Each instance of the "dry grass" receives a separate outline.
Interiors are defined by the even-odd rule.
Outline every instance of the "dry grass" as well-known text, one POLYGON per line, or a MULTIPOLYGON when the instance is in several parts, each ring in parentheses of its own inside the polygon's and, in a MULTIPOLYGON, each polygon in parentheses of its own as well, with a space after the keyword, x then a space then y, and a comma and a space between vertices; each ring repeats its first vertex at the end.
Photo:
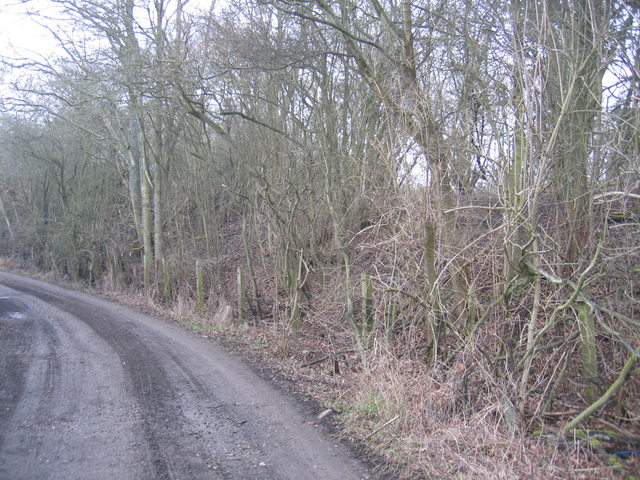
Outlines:
POLYGON ((448 369, 426 369, 414 361, 398 359, 388 352, 372 356, 367 369, 350 375, 351 395, 338 406, 346 411, 344 422, 349 435, 368 440, 377 453, 402 466, 397 472, 398 478, 450 479, 558 479, 617 478, 618 473, 611 467, 603 465, 592 453, 575 445, 564 444, 533 437, 524 433, 510 433, 504 422, 504 393, 499 386, 487 392, 474 408, 466 408, 463 404, 463 378, 467 372, 465 366, 460 364, 448 369), (396 417, 396 422, 389 424, 369 439, 370 433, 396 417))

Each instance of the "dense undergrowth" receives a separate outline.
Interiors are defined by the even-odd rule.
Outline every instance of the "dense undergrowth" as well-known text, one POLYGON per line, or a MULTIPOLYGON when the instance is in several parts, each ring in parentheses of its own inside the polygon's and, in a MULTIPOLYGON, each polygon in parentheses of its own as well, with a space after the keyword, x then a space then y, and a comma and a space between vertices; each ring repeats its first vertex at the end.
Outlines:
MULTIPOLYGON (((476 319, 470 325, 454 315, 456 305, 450 298, 427 304, 420 265, 423 248, 415 243, 419 203, 407 203, 407 212, 392 224, 384 221, 395 212, 370 212, 368 225, 353 234, 348 273, 338 257, 327 248, 323 265, 311 256, 300 257, 305 276, 299 297, 292 297, 276 274, 279 251, 268 252, 268 230, 253 239, 245 253, 241 219, 232 218, 225 224, 215 261, 204 261, 195 256, 180 259, 181 269, 169 260, 163 274, 169 284, 143 293, 144 287, 109 272, 93 283, 98 291, 145 305, 205 334, 240 338, 290 379, 302 383, 302 391, 338 412, 346 436, 368 444, 371 451, 393 463, 394 475, 415 478, 635 478, 640 442, 640 380, 636 366, 630 368, 617 389, 608 394, 631 355, 627 347, 640 343, 637 325, 640 272, 633 266, 639 223, 612 221, 605 210, 594 219, 605 233, 594 240, 593 258, 571 282, 562 280, 552 262, 557 258, 553 248, 563 230, 553 228, 554 212, 548 209, 542 242, 546 267, 539 276, 524 280, 506 296, 501 282, 503 256, 500 243, 501 218, 490 208, 495 200, 486 196, 471 202, 460 221, 459 231, 465 248, 457 255, 464 257, 476 297, 476 319), (578 316, 584 302, 591 302, 599 315, 594 332, 597 378, 585 377, 584 336, 578 316), (526 383, 522 381, 528 347, 528 329, 533 327, 538 340, 532 352, 526 383), (568 423, 604 395, 608 398, 581 422, 567 429, 568 423), (251 277, 238 284, 238 269, 246 265, 247 254, 256 260, 251 277), (452 310, 440 325, 435 318, 435 308, 452 310), (588 273, 580 288, 589 293, 584 298, 574 295, 583 272, 588 273)), ((452 289, 451 279, 441 279, 441 287, 452 289)), ((4 265, 17 266, 14 259, 4 265)))

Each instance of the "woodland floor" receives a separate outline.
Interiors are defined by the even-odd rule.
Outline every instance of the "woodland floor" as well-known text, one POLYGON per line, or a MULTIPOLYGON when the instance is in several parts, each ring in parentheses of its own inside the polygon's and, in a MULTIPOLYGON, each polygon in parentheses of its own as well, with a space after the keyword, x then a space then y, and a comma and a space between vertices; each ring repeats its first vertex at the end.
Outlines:
MULTIPOLYGON (((326 336, 323 329, 303 328, 299 335, 283 336, 282 328, 275 323, 263 322, 257 325, 237 327, 216 315, 198 315, 193 304, 167 308, 140 294, 91 289, 92 293, 97 293, 143 312, 161 316, 220 344, 246 361, 263 377, 310 403, 322 416, 319 420, 352 446, 373 468, 379 476, 398 479, 497 478, 597 479, 638 478, 640 463, 639 455, 619 456, 609 454, 606 442, 560 439, 552 435, 556 429, 553 418, 545 419, 538 432, 508 432, 491 426, 497 424, 482 417, 493 415, 490 411, 468 416, 448 407, 447 389, 456 379, 448 379, 438 385, 442 403, 431 410, 433 418, 421 418, 419 391, 434 388, 433 380, 413 361, 381 352, 372 360, 363 359, 355 350, 326 336), (386 407, 386 396, 402 395, 405 390, 415 396, 404 397, 404 403, 413 397, 416 402, 416 411, 398 411, 386 407), (408 428, 407 423, 412 421, 423 424, 421 428, 408 428), (407 438, 420 433, 420 438, 407 438)), ((640 425, 635 425, 627 431, 633 441, 640 436, 640 425)), ((604 421, 592 425, 600 430, 612 431, 604 421)), ((44 280, 53 281, 52 277, 40 275, 44 280)), ((637 445, 630 444, 628 449, 638 449, 637 445)), ((566 408, 573 408, 568 399, 566 408)))

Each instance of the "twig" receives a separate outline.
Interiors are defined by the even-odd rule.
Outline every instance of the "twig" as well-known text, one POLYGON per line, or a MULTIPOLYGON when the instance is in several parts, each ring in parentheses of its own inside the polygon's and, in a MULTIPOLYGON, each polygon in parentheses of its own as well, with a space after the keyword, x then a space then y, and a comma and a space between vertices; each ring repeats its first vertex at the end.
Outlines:
POLYGON ((633 193, 621 191, 613 191, 611 192, 607 192, 597 195, 594 196, 594 200, 598 200, 605 197, 612 196, 625 196, 630 198, 639 199, 640 199, 640 195, 633 193))
POLYGON ((396 415, 396 416, 379 427, 365 437, 365 440, 367 440, 379 432, 399 419, 399 415, 396 415))
POLYGON ((570 415, 574 415, 580 412, 580 410, 568 410, 570 411, 554 412, 548 412, 541 414, 540 413, 540 417, 561 417, 570 415))
MULTIPOLYGON (((634 437, 634 434, 618 425, 601 418, 596 418, 595 420, 602 424, 606 426, 610 429, 617 432, 620 436, 628 439, 634 437)), ((640 446, 640 440, 637 440, 637 445, 640 446)))
POLYGON ((302 365, 299 367, 304 368, 309 367, 323 362, 338 355, 356 353, 356 350, 350 349, 348 350, 343 350, 329 354, 302 365))

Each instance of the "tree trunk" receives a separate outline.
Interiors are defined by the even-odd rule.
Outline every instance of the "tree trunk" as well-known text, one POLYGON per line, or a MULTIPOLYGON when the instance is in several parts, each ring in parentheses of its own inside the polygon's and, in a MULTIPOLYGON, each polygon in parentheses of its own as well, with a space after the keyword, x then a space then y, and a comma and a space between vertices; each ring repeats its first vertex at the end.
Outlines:
POLYGON ((152 188, 150 176, 147 166, 146 154, 142 154, 141 165, 141 188, 142 210, 143 256, 143 273, 145 288, 150 288, 152 277, 151 278, 154 262, 153 239, 153 222, 152 199, 152 188))

